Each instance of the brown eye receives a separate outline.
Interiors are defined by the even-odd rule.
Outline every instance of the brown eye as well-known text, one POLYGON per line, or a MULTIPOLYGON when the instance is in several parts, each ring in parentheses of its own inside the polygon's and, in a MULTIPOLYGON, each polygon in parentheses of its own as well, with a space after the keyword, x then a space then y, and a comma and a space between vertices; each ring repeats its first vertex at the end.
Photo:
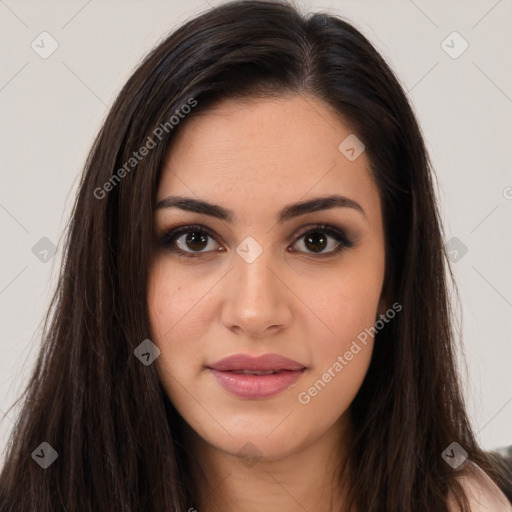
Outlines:
POLYGON ((316 232, 311 234, 306 235, 304 241, 306 247, 314 252, 320 252, 326 247, 328 243, 328 239, 324 234, 319 232, 316 232))
POLYGON ((203 232, 192 231, 187 234, 185 240, 181 243, 186 247, 191 249, 194 251, 200 251, 204 250, 207 245, 209 235, 203 232))
POLYGON ((185 257, 194 257, 199 256, 203 253, 211 252, 215 249, 215 245, 209 248, 209 240, 214 238, 201 226, 184 226, 168 232, 162 237, 161 242, 164 247, 185 257))
MULTIPOLYGON (((191 258, 200 257, 209 253, 216 252, 222 252, 223 248, 216 243, 212 234, 201 225, 189 225, 170 230, 161 237, 161 245, 170 251, 184 258, 191 258)), ((344 232, 330 225, 317 225, 316 227, 299 236, 294 245, 296 245, 301 241, 305 248, 294 252, 298 252, 313 255, 318 255, 319 257, 335 255, 345 249, 353 246, 354 242, 348 238, 344 232)))
POLYGON ((344 232, 338 229, 328 225, 318 225, 313 229, 308 231, 304 234, 300 235, 296 243, 303 239, 303 244, 306 249, 307 250, 299 252, 305 252, 311 254, 317 254, 321 256, 334 254, 339 252, 346 248, 352 247, 355 243, 348 238, 344 232), (334 243, 329 239, 334 239, 334 243))

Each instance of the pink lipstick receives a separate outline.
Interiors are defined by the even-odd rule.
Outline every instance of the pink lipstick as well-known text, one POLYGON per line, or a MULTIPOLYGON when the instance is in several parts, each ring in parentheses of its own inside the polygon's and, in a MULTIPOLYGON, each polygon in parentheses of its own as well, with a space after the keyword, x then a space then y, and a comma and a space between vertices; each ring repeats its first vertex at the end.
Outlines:
POLYGON ((306 367, 298 362, 276 354, 267 354, 255 357, 245 354, 236 354, 206 366, 224 389, 240 397, 248 399, 259 399, 271 397, 289 388, 300 378, 306 367))

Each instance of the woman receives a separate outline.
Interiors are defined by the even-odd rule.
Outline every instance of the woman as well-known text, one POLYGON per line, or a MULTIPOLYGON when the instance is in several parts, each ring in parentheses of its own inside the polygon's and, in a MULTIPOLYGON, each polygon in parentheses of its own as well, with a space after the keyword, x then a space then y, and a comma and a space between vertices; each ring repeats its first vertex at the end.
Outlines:
POLYGON ((237 1, 214 8, 176 30, 145 59, 120 93, 95 142, 84 173, 68 233, 66 256, 37 367, 27 390, 25 406, 14 431, 0 483, 1 511, 258 511, 402 511, 511 510, 499 488, 507 483, 497 464, 478 447, 465 412, 456 373, 442 234, 427 153, 409 103, 391 70, 367 40, 349 24, 332 15, 316 14, 306 17, 284 2, 237 1))

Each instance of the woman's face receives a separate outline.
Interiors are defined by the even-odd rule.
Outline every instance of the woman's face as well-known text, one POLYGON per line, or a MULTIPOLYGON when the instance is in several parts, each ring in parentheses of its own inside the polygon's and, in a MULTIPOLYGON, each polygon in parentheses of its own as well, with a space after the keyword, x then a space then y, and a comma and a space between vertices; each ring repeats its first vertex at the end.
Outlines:
POLYGON ((322 102, 310 96, 295 95, 249 102, 225 100, 210 111, 188 120, 177 135, 166 161, 157 193, 156 230, 163 239, 151 267, 148 300, 153 341, 162 352, 155 362, 165 390, 183 419, 209 446, 235 455, 247 445, 269 460, 281 458, 313 444, 329 431, 348 423, 348 408, 365 378, 372 351, 372 336, 365 335, 383 310, 380 303, 385 267, 384 233, 379 192, 369 173, 369 161, 349 127, 322 102), (197 212, 171 205, 170 195, 215 205, 197 212), (348 199, 311 208, 291 207, 336 194, 348 199), (275 357, 258 361, 252 359, 270 353, 298 363, 294 366, 275 357), (245 355, 223 366, 216 364, 232 355, 245 355), (173 237, 170 231, 188 225, 194 226, 173 237))

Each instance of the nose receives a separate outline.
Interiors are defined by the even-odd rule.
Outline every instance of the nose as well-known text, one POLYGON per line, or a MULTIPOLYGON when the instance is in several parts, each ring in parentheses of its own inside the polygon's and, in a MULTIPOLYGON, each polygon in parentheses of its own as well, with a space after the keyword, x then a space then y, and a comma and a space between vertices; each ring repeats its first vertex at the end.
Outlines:
POLYGON ((233 260, 233 268, 226 277, 222 315, 223 326, 236 333, 256 338, 261 338, 278 332, 289 327, 292 319, 292 306, 290 302, 293 296, 276 261, 272 259, 270 252, 264 250, 256 260, 249 263, 235 253, 233 260))

